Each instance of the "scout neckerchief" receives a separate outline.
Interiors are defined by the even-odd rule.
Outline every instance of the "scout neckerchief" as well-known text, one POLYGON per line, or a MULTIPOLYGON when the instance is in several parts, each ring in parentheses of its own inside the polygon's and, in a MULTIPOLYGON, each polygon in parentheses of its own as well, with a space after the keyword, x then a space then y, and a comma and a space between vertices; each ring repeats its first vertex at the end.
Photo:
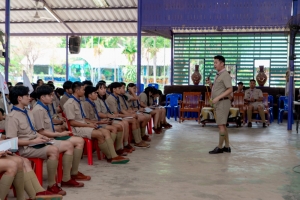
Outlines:
POLYGON ((81 112, 82 118, 85 118, 86 117, 83 111, 82 106, 80 102, 80 100, 79 100, 73 95, 71 95, 70 98, 72 98, 79 104, 81 112))
POLYGON ((108 106, 105 101, 105 100, 100 98, 103 102, 107 110, 107 113, 108 111, 111 115, 111 112, 108 106))
MULTIPOLYGON (((222 73, 226 71, 226 68, 223 69, 217 73, 215 79, 214 80, 214 84, 218 78, 222 73)), ((215 84, 212 86, 212 94, 214 89, 215 84)))
POLYGON ((69 98, 71 98, 71 95, 70 95, 66 92, 63 93, 69 98))
POLYGON ((11 105, 11 102, 8 101, 7 97, 5 97, 6 101, 8 105, 11 105))
POLYGON ((39 100, 37 102, 38 106, 39 105, 45 109, 46 110, 51 121, 52 131, 55 132, 54 126, 53 123, 50 112, 49 108, 45 105, 39 100))
POLYGON ((122 98, 125 104, 127 111, 128 109, 128 108, 125 97, 123 96, 125 95, 121 95, 122 98))
POLYGON ((51 107, 52 105, 53 114, 56 114, 56 111, 54 107, 54 104, 52 102, 51 107))
POLYGON ((98 114, 95 103, 93 102, 88 98, 86 98, 86 101, 93 107, 95 114, 97 117, 98 121, 100 121, 100 116, 98 114))
POLYGON ((121 110, 119 97, 117 97, 112 93, 110 94, 116 99, 118 107, 118 112, 122 111, 121 110))
POLYGON ((12 110, 16 110, 16 111, 24 113, 26 115, 28 122, 30 125, 32 132, 33 130, 35 135, 36 133, 36 131, 31 121, 27 111, 26 109, 23 110, 15 106, 14 107, 13 105, 12 110))

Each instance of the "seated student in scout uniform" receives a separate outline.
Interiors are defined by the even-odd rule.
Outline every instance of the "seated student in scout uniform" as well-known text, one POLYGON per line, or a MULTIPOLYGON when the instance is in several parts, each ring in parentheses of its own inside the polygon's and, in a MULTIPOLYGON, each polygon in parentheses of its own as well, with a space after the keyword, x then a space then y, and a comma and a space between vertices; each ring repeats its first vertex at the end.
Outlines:
MULTIPOLYGON (((59 140, 63 141, 59 147, 60 152, 67 149, 65 148, 69 145, 74 146, 73 156, 70 157, 70 155, 65 153, 63 157, 63 163, 67 164, 67 168, 71 164, 72 169, 71 170, 71 178, 75 180, 81 180, 83 181, 92 179, 90 176, 86 176, 80 172, 78 172, 78 169, 82 154, 84 145, 84 140, 80 137, 73 136, 69 136, 71 132, 69 131, 59 132, 55 131, 51 116, 50 111, 47 106, 52 103, 53 97, 53 89, 46 85, 42 85, 36 89, 37 97, 38 99, 37 104, 32 111, 34 119, 35 126, 38 131, 38 133, 52 139, 59 140)), ((64 183, 69 180, 69 176, 63 178, 64 183)), ((63 166, 64 170, 66 168, 63 166)))
POLYGON ((116 146, 115 148, 118 155, 126 156, 127 154, 123 149, 123 131, 118 131, 117 133, 117 127, 111 125, 112 121, 111 120, 107 118, 102 120, 98 113, 98 111, 95 104, 95 100, 96 100, 98 96, 96 87, 90 86, 86 86, 85 89, 85 95, 86 101, 82 102, 85 114, 86 114, 86 119, 92 120, 93 121, 101 126, 101 127, 110 131, 112 139, 116 142, 116 146))
MULTIPOLYGON (((171 128, 172 126, 166 122, 165 110, 164 112, 163 109, 154 108, 150 113, 153 118, 154 125, 153 129, 157 135, 158 134, 161 133, 162 129, 162 127, 167 128, 171 128)), ((139 95, 139 101, 140 105, 142 108, 149 107, 154 105, 154 97, 156 97, 158 93, 156 89, 153 87, 149 87, 145 88, 144 92, 139 95)))
MULTIPOLYGON (((82 83, 85 89, 87 86, 93 86, 93 84, 90 80, 86 80, 82 82, 82 83)), ((80 98, 80 101, 84 102, 86 100, 85 96, 84 96, 80 98)))
MULTIPOLYGON (((137 114, 139 123, 140 123, 142 140, 150 142, 151 140, 149 136, 150 135, 146 135, 146 127, 148 123, 151 119, 151 115, 144 114, 143 112, 137 112, 132 106, 132 102, 136 101, 135 100, 133 96, 127 92, 126 94, 125 90, 126 84, 123 82, 121 82, 122 87, 121 88, 119 97, 120 97, 121 108, 130 114, 137 114)), ((135 90, 132 94, 137 98, 137 97, 135 94, 136 91, 135 90)), ((128 87, 131 89, 129 90, 133 90, 137 88, 134 88, 128 87)))
POLYGON ((245 91, 245 95, 244 98, 245 102, 248 102, 247 116, 248 118, 248 127, 252 127, 252 112, 258 110, 260 116, 263 122, 263 127, 266 127, 265 118, 264 108, 263 99, 263 94, 261 90, 255 88, 256 84, 256 81, 252 79, 251 81, 250 79, 250 88, 245 91))
POLYGON ((62 111, 59 106, 60 104, 60 100, 61 98, 64 94, 65 90, 62 88, 56 88, 54 92, 54 100, 57 107, 56 109, 58 113, 61 113, 62 111))
POLYGON ((243 82, 239 82, 237 86, 237 90, 231 93, 231 95, 227 97, 232 101, 235 99, 233 99, 234 93, 244 93, 244 92, 243 88, 244 90, 243 82))
POLYGON ((126 111, 127 110, 122 109, 119 95, 121 94, 121 89, 122 85, 117 82, 115 82, 110 85, 110 88, 111 94, 107 97, 106 102, 108 105, 110 110, 113 114, 117 114, 118 117, 122 117, 124 121, 125 120, 128 121, 132 126, 132 133, 134 138, 135 144, 136 147, 145 148, 149 148, 150 146, 151 145, 147 143, 142 140, 140 127, 137 114, 133 114, 126 111))
POLYGON ((66 81, 63 85, 63 89, 65 90, 64 94, 60 100, 59 106, 60 104, 60 106, 62 110, 65 103, 70 97, 72 94, 72 82, 70 81, 66 81))
POLYGON ((31 162, 27 158, 21 157, 9 151, 2 151, 0 154, 0 173, 4 173, 0 181, 0 199, 5 199, 5 197, 9 191, 11 184, 13 184, 16 192, 17 200, 21 199, 22 200, 24 199, 24 190, 25 190, 30 199, 50 199, 57 200, 62 199, 62 195, 54 194, 45 190, 40 184, 31 166, 31 162))
POLYGON ((29 106, 28 104, 28 109, 32 110, 36 104, 37 100, 36 102, 36 93, 34 90, 30 95, 29 106))
MULTIPOLYGON (((67 154, 70 161, 73 156, 73 147, 68 141, 64 141, 52 140, 50 144, 54 145, 45 145, 50 143, 50 139, 49 138, 40 134, 36 130, 34 120, 32 113, 27 110, 26 107, 29 103, 29 91, 28 87, 23 86, 19 86, 13 88, 10 92, 9 96, 12 104, 13 104, 12 112, 7 115, 5 127, 7 139, 8 138, 18 137, 19 153, 22 156, 26 158, 39 158, 47 160, 48 182, 48 186, 47 190, 53 193, 58 194, 65 195, 66 193, 56 184, 55 177, 57 169, 58 163, 59 152, 64 152, 67 154)), ((84 185, 70 178, 71 163, 68 167, 67 164, 64 169, 64 181, 62 182, 62 186, 75 187, 81 187, 84 185), (69 176, 68 180, 65 179, 69 176)))
MULTIPOLYGON (((111 113, 110 109, 105 100, 106 100, 106 90, 105 83, 99 81, 96 87, 98 93, 98 97, 96 101, 95 102, 99 117, 101 118, 105 118, 110 119, 118 118, 118 115, 116 114, 111 113)), ((116 127, 118 131, 122 131, 123 133, 123 142, 124 150, 129 153, 133 153, 131 152, 135 150, 135 148, 131 146, 128 142, 129 136, 129 125, 128 121, 124 120, 112 120, 112 125, 116 127)))
POLYGON ((90 120, 86 119, 86 116, 84 112, 83 107, 79 99, 79 98, 84 96, 84 87, 82 83, 77 81, 72 84, 73 95, 67 101, 64 106, 64 111, 69 122, 72 128, 72 133, 77 136, 79 136, 90 139, 94 138, 98 140, 98 145, 100 149, 106 156, 108 160, 113 164, 124 164, 130 161, 129 159, 121 156, 118 156, 115 151, 114 145, 114 141, 112 139, 109 131, 105 129, 99 127, 99 125, 90 120))

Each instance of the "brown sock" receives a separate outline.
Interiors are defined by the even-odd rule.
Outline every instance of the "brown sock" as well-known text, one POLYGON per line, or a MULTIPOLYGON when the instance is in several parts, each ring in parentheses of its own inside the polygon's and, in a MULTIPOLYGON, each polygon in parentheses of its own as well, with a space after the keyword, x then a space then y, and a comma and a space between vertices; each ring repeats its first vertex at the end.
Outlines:
POLYGON ((98 142, 98 145, 100 149, 105 155, 107 159, 111 159, 112 158, 107 144, 105 141, 104 143, 100 144, 98 142))
POLYGON ((14 180, 14 176, 9 176, 4 174, 1 179, 0 182, 0 199, 3 199, 4 200, 9 192, 10 190, 10 188, 14 180))
POLYGON ((115 151, 114 144, 111 138, 107 138, 109 139, 106 139, 106 142, 112 159, 113 158, 114 158, 118 156, 115 151))
POLYGON ((63 168, 63 174, 62 181, 66 182, 70 180, 71 178, 71 172, 70 174, 73 160, 73 155, 69 155, 65 153, 63 156, 62 160, 63 168))
POLYGON ((146 135, 146 127, 141 127, 141 137, 142 137, 146 135))
POLYGON ((142 141, 141 138, 140 130, 138 129, 133 130, 132 133, 136 144, 137 142, 137 144, 140 143, 142 141))
POLYGON ((19 171, 18 171, 16 175, 15 176, 13 183, 13 184, 15 188, 17 199, 18 200, 24 200, 24 173, 23 169, 19 171))
POLYGON ((261 110, 258 110, 260 116, 263 123, 265 123, 265 114, 263 109, 259 109, 261 110))
POLYGON ((223 148, 223 144, 225 139, 225 132, 219 132, 219 145, 218 146, 221 150, 223 148))
POLYGON ((225 142, 225 147, 229 147, 229 136, 227 128, 225 128, 225 138, 224 136, 225 142))
POLYGON ((248 109, 247 112, 248 123, 251 122, 252 122, 252 110, 248 109))
POLYGON ((39 193, 40 192, 45 191, 45 190, 41 185, 37 178, 36 173, 35 175, 34 171, 29 171, 31 172, 27 172, 31 179, 31 183, 35 191, 35 193, 39 193))
POLYGON ((114 143, 116 141, 117 135, 116 133, 111 133, 110 136, 111 134, 111 138, 113 141, 114 143))
POLYGON ((24 189, 29 197, 30 199, 34 199, 36 194, 36 192, 32 184, 30 175, 29 173, 31 172, 25 172, 24 175, 24 189))
POLYGON ((80 162, 83 150, 84 149, 79 149, 75 148, 73 154, 73 159, 72 164, 71 175, 77 175, 78 173, 79 164, 80 162))
POLYGON ((56 182, 55 177, 56 177, 56 173, 58 165, 58 160, 52 160, 48 159, 47 162, 47 170, 48 180, 48 184, 51 188, 56 182))
POLYGON ((117 132, 116 145, 116 150, 122 149, 123 147, 122 142, 123 144, 122 140, 123 142, 123 132, 117 132))

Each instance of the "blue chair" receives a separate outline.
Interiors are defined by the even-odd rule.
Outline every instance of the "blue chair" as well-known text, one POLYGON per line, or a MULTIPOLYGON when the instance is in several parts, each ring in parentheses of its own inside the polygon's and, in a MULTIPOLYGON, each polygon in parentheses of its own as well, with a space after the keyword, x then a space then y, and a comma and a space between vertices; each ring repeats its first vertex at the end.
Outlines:
POLYGON ((143 92, 144 90, 144 84, 140 83, 139 92, 143 92))
MULTIPOLYGON (((283 119, 283 113, 288 111, 288 100, 289 100, 287 96, 280 96, 278 102, 278 124, 281 123, 282 123, 283 119), (280 107, 282 103, 283 101, 283 108, 280 107)), ((292 117, 292 123, 295 123, 293 122, 294 120, 292 117)))
POLYGON ((269 95, 268 97, 269 107, 270 121, 271 124, 274 120, 273 111, 274 100, 272 95, 269 95))
POLYGON ((178 104, 179 96, 175 94, 168 94, 166 97, 166 105, 165 107, 167 111, 167 117, 169 120, 171 116, 174 116, 176 122, 177 120, 177 118, 179 114, 179 106, 178 104))
POLYGON ((159 89, 159 85, 156 83, 150 83, 149 82, 148 87, 153 87, 157 89, 159 89))

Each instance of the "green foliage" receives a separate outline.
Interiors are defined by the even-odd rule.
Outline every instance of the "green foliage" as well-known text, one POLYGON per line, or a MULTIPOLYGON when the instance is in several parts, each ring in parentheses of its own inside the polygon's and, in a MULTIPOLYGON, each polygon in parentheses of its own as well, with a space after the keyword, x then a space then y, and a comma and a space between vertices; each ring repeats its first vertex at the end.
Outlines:
POLYGON ((137 51, 137 49, 136 38, 132 38, 126 37, 127 38, 123 38, 124 50, 123 48, 122 54, 126 54, 124 55, 126 56, 128 60, 130 65, 132 65, 135 59, 135 54, 137 51))
POLYGON ((136 83, 137 79, 137 70, 136 66, 128 65, 130 66, 125 66, 126 70, 126 74, 125 72, 124 76, 126 82, 131 82, 136 83))

